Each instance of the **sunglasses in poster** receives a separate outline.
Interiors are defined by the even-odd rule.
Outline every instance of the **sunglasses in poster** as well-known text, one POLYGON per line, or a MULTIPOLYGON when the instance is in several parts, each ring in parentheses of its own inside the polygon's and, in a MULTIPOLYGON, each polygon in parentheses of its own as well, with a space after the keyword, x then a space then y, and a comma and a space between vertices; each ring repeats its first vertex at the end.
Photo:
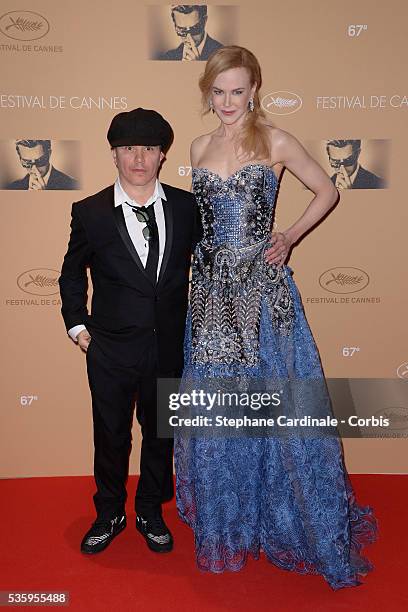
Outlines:
POLYGON ((20 157, 20 160, 23 167, 27 169, 31 169, 34 166, 39 167, 46 166, 49 162, 50 155, 48 154, 44 154, 44 155, 36 159, 32 160, 27 160, 23 158, 20 157))
POLYGON ((346 158, 340 159, 333 159, 329 154, 329 162, 331 167, 335 169, 339 169, 342 166, 353 166, 356 162, 358 158, 360 151, 361 150, 357 150, 353 154, 346 158))
POLYGON ((198 35, 203 32, 205 24, 205 18, 201 18, 197 23, 190 27, 180 27, 175 24, 175 30, 177 35, 182 38, 186 38, 189 35, 194 36, 198 35))

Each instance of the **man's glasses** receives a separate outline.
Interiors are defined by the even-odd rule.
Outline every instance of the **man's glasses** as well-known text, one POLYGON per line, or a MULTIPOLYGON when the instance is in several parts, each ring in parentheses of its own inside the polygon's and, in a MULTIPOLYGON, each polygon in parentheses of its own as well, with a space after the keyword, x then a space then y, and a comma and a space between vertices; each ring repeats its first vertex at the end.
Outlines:
POLYGON ((189 33, 191 36, 195 36, 203 32, 204 26, 204 19, 200 19, 196 24, 190 27, 180 27, 175 24, 175 29, 176 33, 179 37, 186 38, 189 33))
POLYGON ((135 214, 138 221, 147 225, 142 229, 143 236, 148 242, 152 238, 153 232, 153 228, 150 222, 149 215, 146 209, 142 207, 143 208, 134 207, 129 204, 135 214))
POLYGON ((22 158, 20 158, 21 163, 24 168, 30 169, 34 166, 38 167, 45 166, 49 163, 49 156, 48 154, 44 154, 43 156, 34 160, 26 160, 22 158))
POLYGON ((332 168, 339 169, 342 165, 345 166, 350 166, 354 165, 358 158, 360 151, 357 151, 353 153, 353 154, 346 158, 342 159, 334 159, 329 156, 329 162, 332 168))

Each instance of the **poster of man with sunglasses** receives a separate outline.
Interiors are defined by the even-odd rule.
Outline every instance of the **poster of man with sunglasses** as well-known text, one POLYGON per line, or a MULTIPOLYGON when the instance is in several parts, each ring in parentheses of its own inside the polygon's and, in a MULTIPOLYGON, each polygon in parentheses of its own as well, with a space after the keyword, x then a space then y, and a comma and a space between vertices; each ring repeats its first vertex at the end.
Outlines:
POLYGON ((65 173, 55 168, 52 164, 50 159, 52 153, 51 140, 36 140, 20 139, 15 142, 16 151, 21 165, 27 172, 23 178, 15 180, 5 186, 5 189, 14 190, 76 190, 80 188, 77 180, 65 173))
POLYGON ((332 174, 331 179, 338 189, 383 189, 386 187, 385 180, 362 166, 359 161, 361 150, 361 140, 353 139, 355 140, 328 140, 326 144, 326 150, 330 166, 334 173, 332 174))
POLYGON ((177 48, 171 49, 163 53, 158 54, 155 59, 169 61, 203 61, 207 60, 211 53, 224 45, 209 36, 206 30, 206 26, 208 17, 206 5, 195 5, 177 4, 171 6, 171 15, 175 31, 181 42, 177 48))

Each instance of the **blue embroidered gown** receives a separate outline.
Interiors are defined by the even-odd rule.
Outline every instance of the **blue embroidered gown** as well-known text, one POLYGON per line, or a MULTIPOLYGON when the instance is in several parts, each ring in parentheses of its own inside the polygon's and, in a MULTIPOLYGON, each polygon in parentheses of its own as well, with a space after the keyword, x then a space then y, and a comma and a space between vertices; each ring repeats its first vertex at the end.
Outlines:
MULTIPOLYGON (((341 444, 337 436, 200 436, 184 435, 175 429, 175 456, 177 487, 177 505, 180 516, 194 530, 197 564, 200 569, 215 572, 242 569, 249 554, 258 559, 261 549, 269 561, 282 569, 322 575, 333 589, 361 584, 359 577, 372 569, 371 563, 360 554, 362 546, 376 540, 377 524, 371 508, 357 505, 344 462, 341 444)), ((193 188, 200 210, 203 226, 203 237, 194 252, 190 304, 187 320, 183 381, 208 381, 216 377, 239 381, 251 379, 324 380, 320 359, 289 266, 279 267, 265 263, 264 252, 268 246, 278 183, 272 168, 259 164, 248 164, 224 181, 219 175, 204 168, 193 168, 193 188)))

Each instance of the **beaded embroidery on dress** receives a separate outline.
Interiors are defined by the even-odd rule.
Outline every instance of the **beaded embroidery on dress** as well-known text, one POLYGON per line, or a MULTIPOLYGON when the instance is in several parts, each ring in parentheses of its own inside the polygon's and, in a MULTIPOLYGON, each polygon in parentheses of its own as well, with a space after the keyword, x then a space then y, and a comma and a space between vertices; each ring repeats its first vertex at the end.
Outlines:
MULTIPOLYGON (((242 569, 249 554, 258 559, 261 548, 270 562, 285 570, 322 575, 333 589, 361 584, 358 575, 367 573, 373 566, 360 553, 362 546, 376 540, 377 524, 371 508, 358 506, 344 463, 341 444, 337 437, 268 436, 258 437, 228 437, 184 436, 175 429, 175 454, 178 511, 182 519, 194 530, 197 564, 200 569, 215 572, 242 569)), ((206 168, 193 168, 193 188, 202 216, 203 236, 194 253, 190 302, 185 335, 185 363, 182 381, 208 381, 222 376, 237 384, 252 379, 324 380, 320 359, 289 266, 279 267, 265 263, 264 251, 268 248, 278 182, 272 168, 259 164, 248 164, 225 180, 206 168)))

